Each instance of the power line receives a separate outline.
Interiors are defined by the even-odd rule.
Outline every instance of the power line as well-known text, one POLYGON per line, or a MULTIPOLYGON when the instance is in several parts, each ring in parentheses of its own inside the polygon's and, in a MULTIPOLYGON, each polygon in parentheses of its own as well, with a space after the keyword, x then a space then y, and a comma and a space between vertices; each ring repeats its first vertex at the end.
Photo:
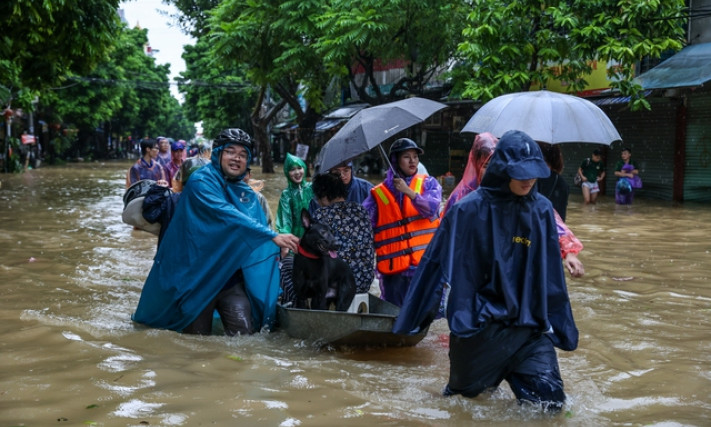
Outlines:
POLYGON ((60 87, 50 88, 53 90, 59 90, 71 87, 82 82, 87 83, 94 83, 108 85, 118 85, 149 90, 160 90, 172 86, 191 86, 200 87, 219 88, 235 90, 241 90, 256 89, 255 85, 239 83, 214 83, 200 80, 196 80, 177 82, 147 81, 141 80, 108 79, 93 77, 71 77, 67 80, 76 81, 77 83, 60 87))

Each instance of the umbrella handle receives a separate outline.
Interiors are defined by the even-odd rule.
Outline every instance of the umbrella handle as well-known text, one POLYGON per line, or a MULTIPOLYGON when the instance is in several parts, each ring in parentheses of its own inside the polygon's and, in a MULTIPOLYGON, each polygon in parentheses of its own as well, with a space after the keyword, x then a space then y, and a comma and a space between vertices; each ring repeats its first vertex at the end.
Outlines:
POLYGON ((388 166, 388 167, 393 173, 394 177, 399 177, 399 175, 395 170, 392 165, 389 158, 385 152, 384 148, 383 148, 382 144, 379 144, 378 146, 380 150, 381 155, 385 161, 388 166))

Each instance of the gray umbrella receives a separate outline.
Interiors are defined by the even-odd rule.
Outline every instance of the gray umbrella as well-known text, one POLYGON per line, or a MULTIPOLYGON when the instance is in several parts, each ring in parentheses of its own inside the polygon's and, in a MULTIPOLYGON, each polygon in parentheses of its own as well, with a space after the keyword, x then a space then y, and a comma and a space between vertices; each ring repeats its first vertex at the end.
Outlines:
POLYGON ((367 108, 360 111, 347 122, 322 148, 317 161, 318 171, 325 171, 350 160, 374 148, 392 136, 414 125, 423 121, 436 112, 447 107, 445 104, 422 98, 413 97, 402 100, 367 108))
POLYGON ((596 143, 609 145, 613 142, 621 140, 621 136, 605 113, 592 102, 576 96, 541 90, 542 91, 520 92, 499 96, 486 103, 474 114, 461 131, 475 133, 489 132, 500 138, 507 130, 519 130, 525 132, 534 140, 551 144, 566 143, 596 143))

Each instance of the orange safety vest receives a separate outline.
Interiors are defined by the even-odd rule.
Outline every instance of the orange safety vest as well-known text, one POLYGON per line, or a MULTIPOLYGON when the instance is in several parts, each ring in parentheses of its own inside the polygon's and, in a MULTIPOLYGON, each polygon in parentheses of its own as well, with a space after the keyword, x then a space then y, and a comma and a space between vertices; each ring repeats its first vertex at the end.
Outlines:
MULTIPOLYGON (((378 217, 374 233, 377 268, 382 274, 395 274, 406 270, 411 266, 417 266, 420 261, 440 222, 439 218, 432 221, 422 216, 415 208, 410 197, 403 197, 403 205, 401 209, 397 201, 389 189, 382 183, 370 189, 378 209, 378 217)), ((418 194, 423 194, 425 175, 415 175, 410 184, 410 188, 418 194)))

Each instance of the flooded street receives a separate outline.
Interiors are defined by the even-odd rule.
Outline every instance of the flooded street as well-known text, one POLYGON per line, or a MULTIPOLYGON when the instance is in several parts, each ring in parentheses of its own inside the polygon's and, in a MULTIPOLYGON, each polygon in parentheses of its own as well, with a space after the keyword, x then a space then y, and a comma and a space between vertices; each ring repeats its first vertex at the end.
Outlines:
MULTIPOLYGON (((602 196, 596 207, 583 206, 579 190, 572 187, 567 223, 586 247, 580 256, 586 267, 584 278, 567 280, 580 336, 579 350, 559 353, 561 372, 569 399, 562 414, 551 418, 517 405, 505 382, 496 392, 473 399, 440 396, 448 377, 447 349, 439 337, 449 332, 445 321, 436 321, 426 338, 415 347, 398 349, 320 349, 311 342, 292 339, 280 332, 233 338, 192 336, 137 326, 130 321, 155 252, 156 236, 127 227, 121 220, 125 176, 129 161, 40 168, 17 175, 0 175, 0 334, 0 425, 194 426, 199 425, 338 426, 388 425, 395 426, 459 426, 477 422, 506 425, 631 425, 708 426, 711 413, 711 206, 636 199, 631 207, 614 205, 614 195, 602 196)), ((287 183, 278 164, 276 174, 265 176, 254 166, 253 177, 267 180, 264 191, 275 213, 279 195, 287 183)))

